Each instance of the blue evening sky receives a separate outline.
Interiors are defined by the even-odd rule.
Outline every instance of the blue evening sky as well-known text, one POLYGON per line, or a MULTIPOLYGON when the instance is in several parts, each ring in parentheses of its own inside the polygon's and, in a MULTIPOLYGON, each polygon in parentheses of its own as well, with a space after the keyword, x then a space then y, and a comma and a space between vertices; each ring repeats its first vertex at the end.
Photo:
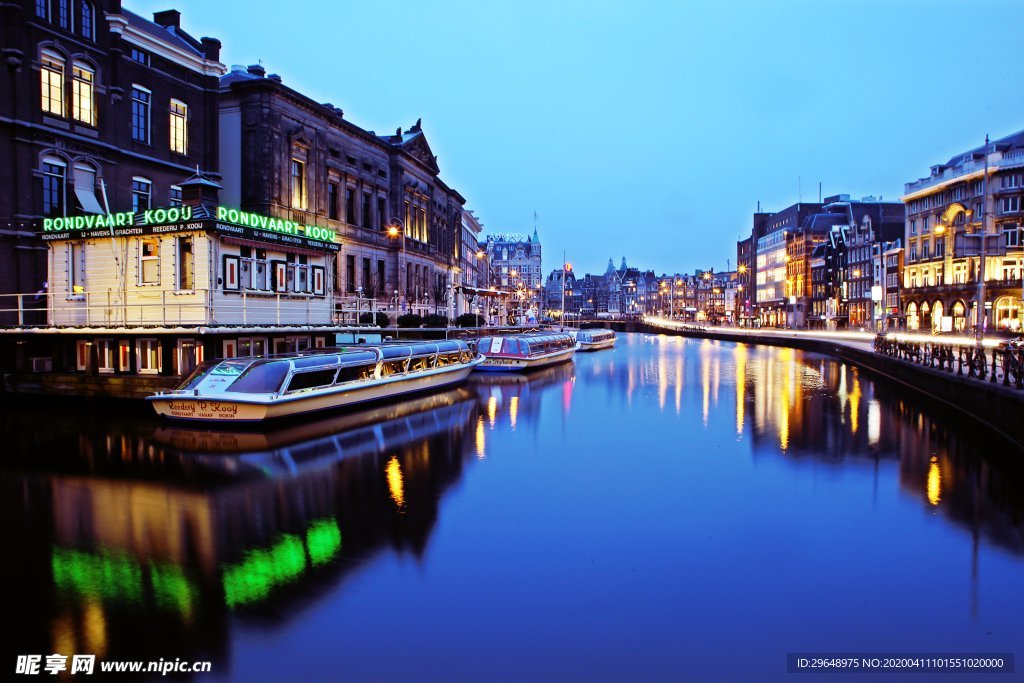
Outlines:
POLYGON ((546 272, 559 265, 563 248, 578 272, 604 272, 609 257, 664 272, 735 266, 735 240, 748 233, 757 202, 772 212, 803 199, 842 193, 899 199, 905 182, 927 175, 929 166, 982 143, 986 132, 996 138, 1024 128, 1020 30, 1024 6, 1019 0, 766 2, 521 1, 261 2, 178 0, 125 0, 123 6, 144 16, 172 6, 182 12, 183 27, 195 36, 210 35, 223 40, 222 61, 228 65, 261 62, 290 86, 315 99, 340 106, 352 123, 385 134, 420 119, 447 183, 464 195, 489 232, 531 232, 536 210, 546 272))

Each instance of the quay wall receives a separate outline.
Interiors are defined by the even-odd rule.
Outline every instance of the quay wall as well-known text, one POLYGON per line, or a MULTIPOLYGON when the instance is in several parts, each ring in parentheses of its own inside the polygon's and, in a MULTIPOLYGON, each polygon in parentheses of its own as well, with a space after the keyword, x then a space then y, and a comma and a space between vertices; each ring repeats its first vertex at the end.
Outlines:
MULTIPOLYGON (((908 388, 929 401, 941 405, 952 414, 966 415, 985 428, 995 432, 1020 449, 1024 451, 1024 391, 1005 386, 998 382, 984 381, 944 370, 924 366, 893 358, 837 341, 810 337, 786 336, 717 330, 670 329, 644 323, 643 331, 650 333, 682 336, 772 346, 779 346, 827 354, 908 388)), ((626 331, 634 331, 635 323, 624 323, 634 328, 626 331)))

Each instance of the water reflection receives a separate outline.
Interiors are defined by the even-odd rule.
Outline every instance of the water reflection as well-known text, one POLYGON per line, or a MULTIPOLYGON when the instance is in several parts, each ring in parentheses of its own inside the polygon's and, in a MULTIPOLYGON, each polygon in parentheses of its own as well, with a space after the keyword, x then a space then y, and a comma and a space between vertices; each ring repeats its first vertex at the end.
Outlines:
MULTIPOLYGON (((722 497, 730 490, 729 472, 769 460, 791 470, 798 480, 824 466, 836 472, 866 464, 875 469, 874 487, 889 485, 930 519, 970 533, 976 551, 983 538, 1014 554, 1024 553, 1024 507, 1019 469, 973 446, 978 436, 954 416, 939 415, 848 366, 825 357, 790 350, 645 335, 624 335, 615 351, 581 355, 576 362, 530 374, 474 376, 461 388, 393 405, 284 425, 266 432, 178 429, 138 416, 87 415, 56 421, 41 412, 5 410, 0 428, 9 447, 0 476, 0 524, 18 559, 2 566, 8 614, 18 615, 11 651, 26 653, 96 653, 100 659, 213 659, 216 671, 230 672, 235 623, 254 621, 274 631, 302 621, 304 609, 332 598, 356 571, 389 554, 425 562, 445 495, 461 480, 496 466, 525 433, 553 445, 555 432, 579 435, 553 460, 573 458, 572 476, 586 477, 587 485, 550 496, 571 506, 544 517, 545 526, 579 522, 612 508, 626 521, 631 500, 588 498, 590 491, 630 490, 629 467, 667 478, 673 490, 700 466, 692 454, 728 442, 734 449, 715 451, 722 497), (650 438, 651 452, 616 451, 612 445, 623 431, 650 438), (600 507, 587 511, 580 501, 591 501, 600 507)), ((618 539, 578 526, 564 538, 600 537, 613 544, 660 532, 651 529, 681 516, 666 515, 632 528, 624 522, 618 539)), ((532 563, 559 567, 565 542, 524 548, 532 563)), ((491 489, 483 497, 522 504, 522 490, 491 489)), ((465 561, 474 562, 477 546, 464 547, 465 561)), ((781 499, 788 494, 782 483, 769 480, 781 499)), ((567 586, 566 577, 552 577, 552 585, 567 586)))
POLYGON ((226 624, 229 613, 243 609, 280 618, 326 582, 336 582, 383 548, 421 555, 436 519, 441 493, 463 475, 463 439, 479 413, 477 396, 464 388, 400 404, 299 424, 264 433, 177 429, 148 421, 74 424, 62 431, 31 415, 9 416, 8 435, 20 434, 23 448, 6 465, 20 469, 2 477, 4 530, 25 550, 21 562, 5 566, 6 586, 28 586, 31 590, 12 594, 11 612, 25 617, 13 648, 21 652, 95 653, 101 658, 164 658, 172 642, 177 656, 216 659, 226 651, 226 624), (51 590, 39 585, 44 576, 51 590))

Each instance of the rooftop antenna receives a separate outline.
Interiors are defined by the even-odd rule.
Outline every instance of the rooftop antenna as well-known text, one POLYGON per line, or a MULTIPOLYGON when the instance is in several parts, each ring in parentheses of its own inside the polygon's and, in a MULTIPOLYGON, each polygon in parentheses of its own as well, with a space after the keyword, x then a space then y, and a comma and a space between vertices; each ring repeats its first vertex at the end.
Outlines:
POLYGON ((802 203, 802 187, 801 180, 802 180, 800 176, 798 176, 798 203, 802 203))

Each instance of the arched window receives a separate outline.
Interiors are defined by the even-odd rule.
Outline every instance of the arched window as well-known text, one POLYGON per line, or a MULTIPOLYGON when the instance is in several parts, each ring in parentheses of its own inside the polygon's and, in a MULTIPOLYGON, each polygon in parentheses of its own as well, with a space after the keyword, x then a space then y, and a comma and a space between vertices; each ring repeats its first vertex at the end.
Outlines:
POLYGON ((65 61, 58 53, 48 50, 43 50, 41 54, 40 82, 41 86, 41 107, 43 112, 60 116, 65 116, 64 103, 64 75, 65 61))
POLYGON ((932 306, 931 313, 932 311, 932 327, 936 332, 941 330, 942 319, 944 315, 944 306, 941 300, 936 300, 932 306))
POLYGON ((66 203, 66 175, 67 167, 64 161, 55 157, 44 157, 42 164, 43 185, 42 200, 42 214, 47 217, 55 217, 64 215, 66 203))
POLYGON ((919 322, 918 307, 915 302, 909 302, 906 309, 907 323, 907 330, 919 330, 919 322))
POLYGON ((82 0, 80 7, 80 32, 83 37, 90 40, 94 39, 94 14, 92 4, 86 0, 82 0))

